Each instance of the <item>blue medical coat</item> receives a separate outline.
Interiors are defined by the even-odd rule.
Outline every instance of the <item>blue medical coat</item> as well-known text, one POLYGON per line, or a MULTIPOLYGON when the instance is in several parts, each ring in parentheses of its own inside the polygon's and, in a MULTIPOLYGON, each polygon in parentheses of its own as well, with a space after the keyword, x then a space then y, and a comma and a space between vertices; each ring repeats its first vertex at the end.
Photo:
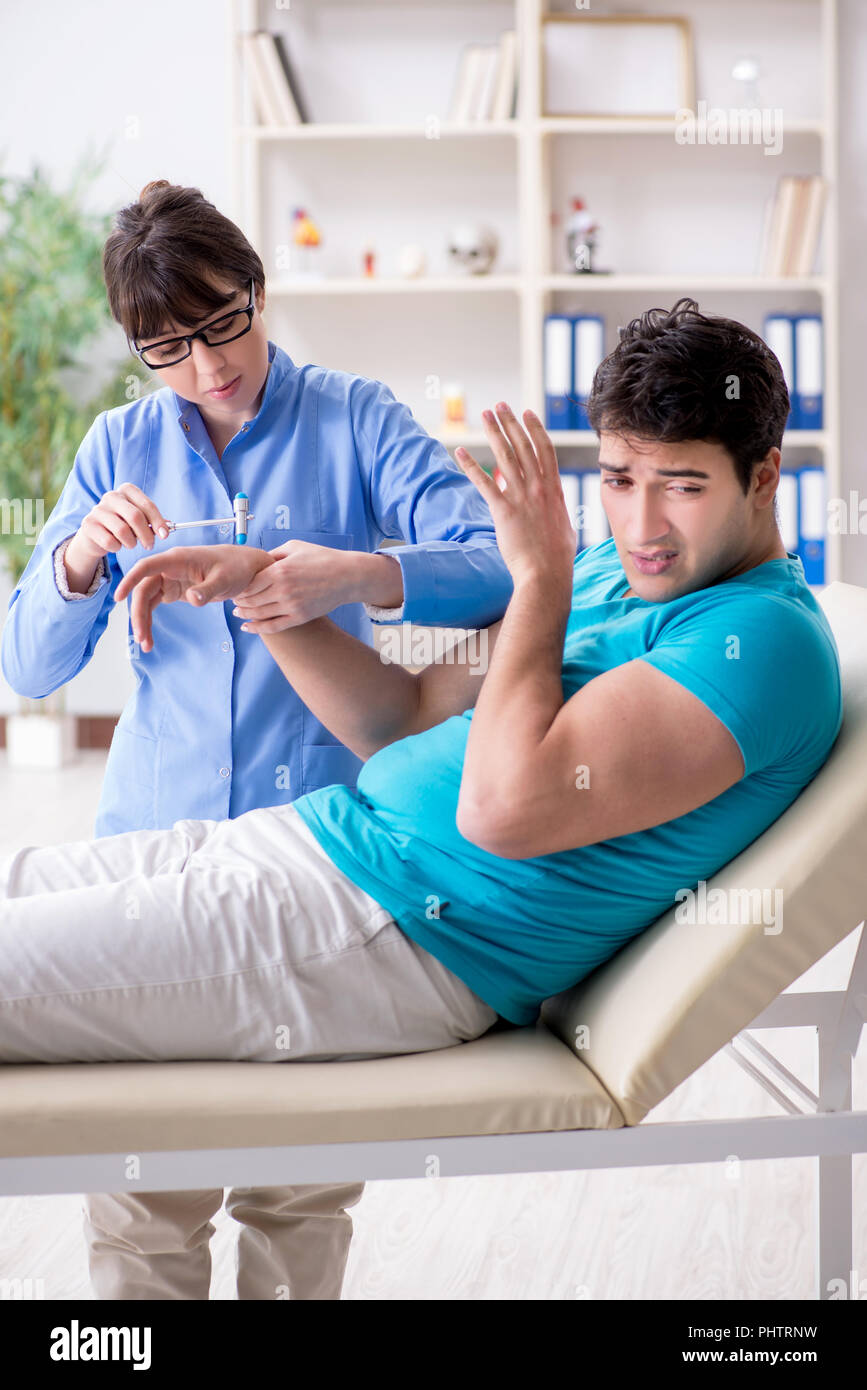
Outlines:
MULTIPOLYGON (((386 537, 409 543, 389 550, 401 566, 405 598, 392 621, 471 628, 488 626, 503 615, 513 584, 498 549, 487 505, 441 444, 430 437, 383 383, 311 364, 298 367, 282 349, 268 342, 270 365, 260 408, 218 457, 196 406, 167 387, 98 415, 79 448, 70 476, 11 598, 0 657, 4 677, 19 694, 41 698, 73 678, 89 660, 107 622, 119 580, 143 555, 178 545, 228 543, 233 527, 174 532, 148 552, 141 545, 106 556, 107 574, 91 597, 65 599, 55 583, 52 553, 104 494, 127 480, 138 485, 171 521, 231 515, 234 492, 247 491, 252 513, 248 544, 270 550, 294 538, 340 549, 374 551, 386 537)), ((97 837, 138 828, 167 828, 180 818, 232 818, 254 808, 288 803, 313 789, 339 782, 353 787, 362 761, 333 736, 299 698, 257 635, 241 632, 230 601, 197 608, 180 602, 159 606, 153 615, 154 650, 143 654, 128 628, 129 654, 136 682, 113 736, 95 828, 97 837)), ((366 643, 372 642, 371 619, 361 603, 339 606, 329 617, 366 643)))

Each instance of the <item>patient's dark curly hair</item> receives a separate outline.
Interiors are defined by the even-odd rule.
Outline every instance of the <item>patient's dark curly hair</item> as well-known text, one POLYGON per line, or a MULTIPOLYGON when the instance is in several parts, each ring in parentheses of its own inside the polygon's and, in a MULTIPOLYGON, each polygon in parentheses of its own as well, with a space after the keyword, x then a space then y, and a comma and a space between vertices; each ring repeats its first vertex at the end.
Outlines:
POLYGON ((760 336, 746 326, 728 318, 702 315, 694 299, 683 297, 671 309, 651 308, 619 330, 619 343, 597 368, 586 410, 592 428, 662 443, 698 440, 723 445, 731 457, 743 494, 748 494, 754 464, 764 458, 771 447, 780 447, 791 403, 779 360, 760 336))

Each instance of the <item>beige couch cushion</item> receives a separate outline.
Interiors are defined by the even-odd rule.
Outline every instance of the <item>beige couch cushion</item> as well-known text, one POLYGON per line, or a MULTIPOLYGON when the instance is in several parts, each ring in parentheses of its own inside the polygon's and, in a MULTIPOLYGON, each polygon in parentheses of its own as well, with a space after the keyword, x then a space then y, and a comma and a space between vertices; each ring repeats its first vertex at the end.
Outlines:
POLYGON ((818 596, 836 637, 841 661, 844 703, 843 725, 830 756, 811 783, 774 824, 707 883, 707 888, 782 888, 783 926, 778 935, 764 932, 760 913, 753 914, 754 925, 693 925, 677 921, 675 907, 583 981, 543 1004, 543 1020, 571 1047, 580 1024, 588 1029, 588 1044, 577 1053, 617 1102, 628 1124, 635 1124, 756 1016, 811 965, 860 924, 867 909, 867 589, 835 582, 818 596))
POLYGON ((616 1127, 623 1118, 592 1074, 543 1025, 495 1033, 447 1049, 372 1060, 304 1063, 180 1062, 0 1066, 0 1157, 250 1147, 616 1127))

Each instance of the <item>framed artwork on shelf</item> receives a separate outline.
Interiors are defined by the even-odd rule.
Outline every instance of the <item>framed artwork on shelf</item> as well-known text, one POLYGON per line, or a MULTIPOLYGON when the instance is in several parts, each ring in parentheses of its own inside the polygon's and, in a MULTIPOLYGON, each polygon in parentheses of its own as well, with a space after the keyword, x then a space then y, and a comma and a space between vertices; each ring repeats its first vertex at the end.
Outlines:
POLYGON ((575 117, 673 118, 680 108, 694 109, 694 76, 691 24, 685 17, 631 16, 597 16, 585 15, 546 15, 542 21, 543 115, 575 117))

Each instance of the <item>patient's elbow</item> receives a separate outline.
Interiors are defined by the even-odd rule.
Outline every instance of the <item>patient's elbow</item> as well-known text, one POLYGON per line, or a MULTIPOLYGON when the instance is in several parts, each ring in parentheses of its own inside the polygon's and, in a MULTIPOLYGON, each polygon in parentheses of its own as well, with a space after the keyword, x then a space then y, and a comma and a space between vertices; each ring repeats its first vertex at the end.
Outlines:
POLYGON ((488 806, 473 804, 469 799, 459 798, 456 820, 457 829, 464 839, 487 852, 501 858, 514 859, 525 857, 527 853, 521 837, 514 824, 488 806))

